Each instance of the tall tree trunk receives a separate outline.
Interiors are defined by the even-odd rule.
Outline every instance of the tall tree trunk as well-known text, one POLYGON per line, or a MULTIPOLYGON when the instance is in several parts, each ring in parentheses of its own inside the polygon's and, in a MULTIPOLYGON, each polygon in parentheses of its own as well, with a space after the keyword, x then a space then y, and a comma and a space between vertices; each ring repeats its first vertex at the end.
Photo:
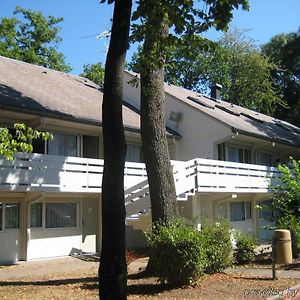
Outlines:
POLYGON ((123 84, 123 78, 126 52, 128 47, 128 40, 131 14, 132 0, 115 0, 112 30, 110 43, 105 66, 104 94, 102 107, 103 125, 104 163, 103 179, 102 184, 102 244, 101 257, 99 269, 99 293, 100 299, 115 299, 120 300, 128 298, 126 289, 127 281, 127 271, 125 253, 125 215, 124 192, 124 170, 126 147, 122 116, 123 84))
MULTIPOLYGON (((146 165, 151 201, 152 222, 162 222, 167 223, 177 215, 177 211, 176 194, 172 169, 171 167, 166 133, 165 114, 164 70, 164 63, 159 62, 160 58, 158 58, 156 63, 152 64, 147 62, 153 60, 152 54, 156 52, 157 40, 163 40, 168 34, 168 25, 162 20, 157 31, 151 31, 151 19, 148 25, 150 29, 148 35, 146 32, 142 55, 144 63, 141 72, 141 132, 143 149, 146 165)), ((153 20, 153 27, 157 28, 158 20, 153 20)))

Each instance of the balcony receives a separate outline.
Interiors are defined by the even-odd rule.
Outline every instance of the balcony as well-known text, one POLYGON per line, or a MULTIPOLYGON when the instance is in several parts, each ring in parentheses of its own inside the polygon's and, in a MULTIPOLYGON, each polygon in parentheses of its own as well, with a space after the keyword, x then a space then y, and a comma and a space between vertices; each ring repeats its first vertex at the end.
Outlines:
MULTIPOLYGON (((0 191, 13 191, 20 192, 33 191, 56 192, 68 192, 101 193, 101 189, 104 161, 99 159, 93 159, 36 154, 19 153, 15 155, 15 159, 11 161, 0 159, 0 191)), ((237 163, 204 159, 196 159, 185 162, 172 161, 177 194, 179 198, 190 192, 230 192, 261 193, 270 192, 269 187, 270 181, 277 177, 278 173, 276 168, 257 165, 237 163)), ((143 194, 142 190, 147 188, 147 177, 144 163, 138 163, 126 162, 125 167, 124 184, 127 191, 126 195, 130 195, 132 200, 134 192, 139 191, 139 195, 143 194)), ((148 192, 144 190, 144 195, 148 192)))
MULTIPOLYGON (((71 192, 94 193, 101 193, 101 189, 104 161, 99 159, 91 159, 75 157, 67 157, 50 155, 18 153, 11 162, 0 158, 0 191, 4 191, 27 192, 31 191, 56 192, 71 192)), ((145 165, 141 163, 136 163, 126 162, 125 171, 124 184, 126 188, 146 179, 146 172, 145 165)))

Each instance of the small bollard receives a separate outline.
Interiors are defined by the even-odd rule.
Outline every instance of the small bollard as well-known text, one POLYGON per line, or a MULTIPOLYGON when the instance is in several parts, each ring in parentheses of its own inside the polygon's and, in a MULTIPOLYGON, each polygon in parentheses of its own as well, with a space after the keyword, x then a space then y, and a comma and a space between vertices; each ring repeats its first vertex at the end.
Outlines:
POLYGON ((291 235, 289 230, 281 229, 276 229, 274 232, 272 242, 272 279, 275 280, 276 278, 276 263, 279 264, 288 264, 292 263, 292 254, 291 239, 291 235))

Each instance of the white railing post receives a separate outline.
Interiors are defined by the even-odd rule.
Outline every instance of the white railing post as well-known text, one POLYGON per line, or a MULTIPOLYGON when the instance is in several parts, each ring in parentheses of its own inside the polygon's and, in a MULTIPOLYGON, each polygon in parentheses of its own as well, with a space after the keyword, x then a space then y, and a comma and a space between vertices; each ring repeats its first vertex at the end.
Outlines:
POLYGON ((198 191, 198 187, 200 183, 200 168, 198 164, 198 160, 196 160, 198 159, 194 160, 194 164, 196 164, 195 167, 195 192, 198 191))

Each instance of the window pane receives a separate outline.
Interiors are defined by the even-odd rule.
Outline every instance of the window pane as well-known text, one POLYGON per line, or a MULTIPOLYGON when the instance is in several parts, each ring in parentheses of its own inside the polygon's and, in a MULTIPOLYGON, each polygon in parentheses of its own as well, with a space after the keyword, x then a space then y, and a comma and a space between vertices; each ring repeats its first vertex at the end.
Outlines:
POLYGON ((233 221, 238 221, 245 220, 245 215, 244 202, 234 202, 230 203, 230 220, 233 221))
POLYGON ((228 150, 228 160, 234 162, 240 162, 239 151, 239 149, 237 148, 229 147, 228 150))
POLYGON ((250 163, 250 151, 251 150, 242 148, 234 147, 228 147, 228 160, 234 162, 246 163, 250 163))
POLYGON ((42 203, 35 203, 31 205, 30 218, 31 216, 31 227, 42 227, 42 203))
POLYGON ((69 156, 77 156, 77 136, 73 135, 64 134, 58 133, 54 133, 53 136, 54 136, 53 140, 49 141, 48 144, 48 154, 56 155, 69 156))
POLYGON ((74 203, 46 203, 46 227, 49 228, 71 227, 75 227, 76 225, 76 204, 74 203))
POLYGON ((20 211, 20 207, 19 204, 15 204, 15 203, 13 204, 5 204, 5 229, 8 229, 19 228, 20 211))
POLYGON ((251 203, 252 202, 245 202, 246 215, 246 219, 250 219, 252 218, 251 203))
POLYGON ((125 160, 131 162, 139 162, 141 161, 140 152, 140 146, 138 145, 131 144, 127 144, 127 149, 126 156, 125 160))
POLYGON ((271 154, 267 153, 259 152, 257 152, 257 164, 262 165, 271 166, 272 162, 272 158, 271 154))
POLYGON ((94 158, 98 159, 99 157, 99 137, 93 136, 88 136, 84 135, 83 138, 83 157, 86 158, 94 158))
POLYGON ((250 163, 250 150, 246 149, 244 149, 244 158, 242 162, 245 163, 250 163))

